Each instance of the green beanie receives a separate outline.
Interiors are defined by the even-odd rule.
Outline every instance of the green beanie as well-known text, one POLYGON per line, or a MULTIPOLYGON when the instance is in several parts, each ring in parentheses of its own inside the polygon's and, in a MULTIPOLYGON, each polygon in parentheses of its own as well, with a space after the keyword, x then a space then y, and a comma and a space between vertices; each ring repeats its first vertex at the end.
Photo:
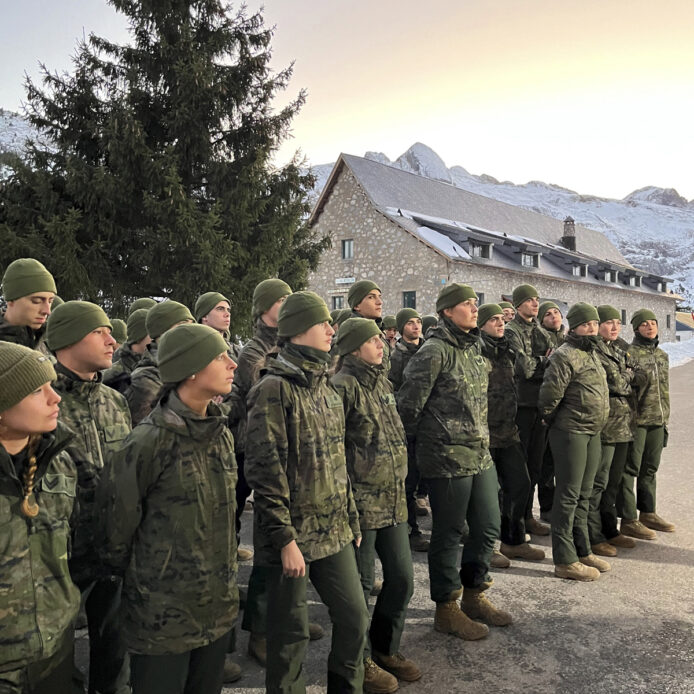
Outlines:
POLYGON ((142 308, 132 312, 128 318, 127 323, 127 331, 128 341, 131 343, 139 342, 147 336, 146 320, 148 309, 142 308))
POLYGON ((185 321, 194 321, 193 317, 187 307, 176 301, 169 300, 157 304, 148 310, 146 321, 146 326, 147 332, 154 341, 176 324, 185 321))
POLYGON ((310 291, 300 291, 289 295, 279 310, 278 321, 278 336, 285 338, 296 336, 306 331, 315 325, 323 322, 330 321, 330 314, 325 303, 321 297, 310 291))
POLYGON ((425 315, 422 319, 422 335, 426 335, 426 333, 430 328, 438 323, 438 317, 434 315, 425 315))
POLYGON ((478 299, 477 295, 470 285, 455 283, 451 283, 442 288, 438 296, 436 303, 436 310, 438 314, 446 308, 451 308, 464 301, 471 299, 478 299))
POLYGON ((253 319, 256 320, 272 307, 278 300, 285 296, 292 294, 292 289, 287 283, 279 279, 274 278, 262 281, 256 287, 253 294, 252 305, 252 311, 253 319))
POLYGON ((331 321, 331 325, 334 326, 337 319, 342 310, 343 309, 335 309, 331 311, 330 310, 331 321))
POLYGON ((529 284, 523 284, 513 289, 512 300, 514 310, 515 309, 526 300, 539 297, 539 293, 535 287, 529 284))
POLYGON ((570 330, 574 329, 580 325, 594 320, 599 322, 599 315, 595 306, 582 302, 577 302, 576 304, 572 305, 568 311, 566 316, 570 330))
POLYGON ((560 307, 554 302, 550 301, 546 301, 539 305, 538 316, 538 320, 541 324, 545 315, 550 308, 555 308, 561 312, 560 307))
POLYGON ((217 304, 223 301, 227 302, 230 306, 230 301, 224 296, 217 292, 207 292, 199 297, 195 303, 194 312, 195 321, 200 322, 202 318, 212 311, 217 304))
POLYGON ((421 316, 415 309, 411 308, 402 308, 396 315, 396 322, 398 331, 402 336, 404 327, 408 321, 414 318, 421 318, 421 316))
POLYGON ((352 310, 348 308, 338 310, 338 314, 336 318, 335 323, 333 327, 338 328, 352 315, 352 310))
POLYGON ((53 310, 64 303, 65 303, 63 299, 57 295, 55 295, 53 299, 53 301, 51 305, 51 309, 53 310))
POLYGON ((148 309, 153 307, 158 304, 154 299, 145 297, 143 298, 139 298, 133 301, 129 308, 129 316, 135 311, 141 309, 148 309))
POLYGON ((645 308, 641 308, 634 313, 631 318, 631 324, 634 331, 636 331, 639 326, 642 323, 649 320, 655 320, 657 323, 657 318, 655 314, 652 310, 645 308))
POLYGON ((489 319, 497 315, 503 315, 503 310, 500 305, 491 303, 489 304, 484 304, 478 309, 477 322, 478 327, 482 327, 489 319))
POLYGON ((128 338, 127 326, 124 320, 118 319, 112 319, 111 322, 112 326, 112 330, 111 334, 118 344, 122 344, 126 342, 128 338))
POLYGON ((379 328, 375 321, 371 319, 359 318, 348 318, 340 328, 336 342, 338 353, 341 357, 358 349, 363 344, 372 337, 380 334, 379 328))
POLYGON ((40 352, 18 344, 0 341, 0 413, 4 412, 12 407, 46 383, 52 381, 57 377, 50 359, 40 352))
POLYGON ((193 323, 178 325, 175 329, 167 330, 161 338, 158 350, 158 368, 163 383, 179 383, 202 370, 219 355, 228 351, 228 347, 220 333, 208 326, 193 323))
POLYGON ((515 311, 514 307, 512 303, 508 301, 502 301, 497 304, 503 309, 505 309, 509 308, 514 310, 515 311))
POLYGON ((350 288, 348 294, 348 304, 353 310, 371 291, 376 290, 381 291, 377 284, 370 280, 361 280, 354 283, 350 288))
POLYGON ((397 329, 397 324, 395 316, 391 315, 387 315, 382 318, 382 324, 381 326, 384 331, 388 329, 397 329))
POLYGON ((618 309, 610 305, 601 305, 597 307, 599 318, 600 324, 610 320, 621 320, 621 315, 618 309))
POLYGON ((74 301, 66 302, 56 308, 50 315, 47 322, 46 335, 46 341, 49 349, 55 352, 77 343, 92 331, 100 327, 114 328, 104 310, 95 304, 85 301, 74 301))
POLYGON ((2 280, 2 292, 6 301, 12 301, 37 292, 57 292, 54 278, 42 263, 32 258, 21 258, 14 261, 7 267, 2 280))

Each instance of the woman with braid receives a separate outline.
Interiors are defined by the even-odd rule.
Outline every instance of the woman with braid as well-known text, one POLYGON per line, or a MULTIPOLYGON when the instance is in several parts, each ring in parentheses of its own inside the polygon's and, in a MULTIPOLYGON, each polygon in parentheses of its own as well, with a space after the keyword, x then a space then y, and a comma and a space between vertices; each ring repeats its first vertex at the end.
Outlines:
POLYGON ((67 560, 71 518, 75 502, 77 475, 74 464, 64 450, 71 436, 66 427, 58 422, 60 396, 50 386, 56 375, 50 360, 39 352, 17 344, 0 341, 0 546, 2 550, 0 561, 0 643, 0 691, 12 694, 65 694, 72 691, 73 623, 79 608, 80 594, 70 577, 67 560))

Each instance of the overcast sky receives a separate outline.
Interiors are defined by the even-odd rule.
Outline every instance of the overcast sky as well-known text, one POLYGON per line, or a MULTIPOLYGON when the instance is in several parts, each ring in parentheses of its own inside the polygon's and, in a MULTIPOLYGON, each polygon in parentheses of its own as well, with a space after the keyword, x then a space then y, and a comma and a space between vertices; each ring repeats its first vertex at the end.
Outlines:
MULTIPOLYGON (((313 165, 334 161, 341 151, 361 155, 368 150, 382 151, 393 160, 417 140, 431 146, 449 166, 459 164, 471 172, 522 183, 535 179, 562 185, 583 193, 619 197, 647 184, 675 188, 689 199, 694 198, 692 121, 694 117, 694 4, 689 0, 435 0, 349 0, 265 0, 266 23, 276 26, 273 63, 280 68, 295 60, 294 78, 286 99, 305 86, 309 101, 294 122, 293 139, 280 151, 281 160, 299 148, 313 165)), ((3 3, 0 30, 0 107, 18 111, 23 97, 23 72, 36 75, 39 60, 52 69, 68 70, 77 39, 91 31, 118 41, 127 38, 124 22, 104 0, 23 0, 3 3)), ((262 3, 250 0, 249 9, 256 10, 262 3)))

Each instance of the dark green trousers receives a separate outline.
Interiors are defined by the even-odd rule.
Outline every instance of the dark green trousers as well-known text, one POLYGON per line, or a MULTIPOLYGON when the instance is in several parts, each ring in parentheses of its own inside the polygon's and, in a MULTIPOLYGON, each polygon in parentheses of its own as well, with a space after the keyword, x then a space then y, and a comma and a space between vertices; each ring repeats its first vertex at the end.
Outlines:
POLYGON ((365 658, 371 656, 371 648, 380 654, 393 655, 399 651, 408 605, 413 592, 413 569, 407 523, 373 530, 362 529, 362 542, 357 551, 358 563, 365 600, 367 604, 374 581, 375 569, 375 557, 377 554, 382 566, 384 579, 382 589, 376 600, 367 641, 364 652, 365 658))
POLYGON ((269 568, 267 577, 268 597, 268 614, 273 617, 268 620, 267 643, 266 691, 270 694, 302 694, 306 691, 303 675, 303 661, 309 637, 306 590, 309 579, 328 608, 333 627, 331 649, 328 659, 328 693, 333 694, 362 693, 364 675, 363 658, 369 615, 361 585, 354 546, 349 544, 338 553, 306 565, 306 576, 299 578, 284 577, 281 566, 269 568))
POLYGON ((161 655, 143 655, 131 654, 131 678, 132 694, 218 694, 222 691, 224 663, 230 636, 230 632, 219 639, 205 646, 179 654, 161 655))
POLYGON ((501 489, 501 513, 500 538, 502 542, 511 545, 517 545, 525 542, 525 523, 527 499, 530 492, 530 481, 526 465, 524 453, 520 443, 516 443, 504 448, 492 448, 490 452, 495 463, 498 479, 501 489))
POLYGON ((527 468, 530 481, 530 488, 526 505, 525 515, 526 519, 532 518, 532 513, 535 489, 540 482, 543 462, 547 441, 547 428, 543 425, 538 408, 518 407, 516 419, 522 446, 525 454, 527 468))
POLYGON ((489 563, 495 542, 499 538, 500 526, 500 514, 498 494, 499 487, 495 468, 491 467, 475 475, 456 478, 428 478, 429 496, 432 512, 432 532, 428 556, 431 599, 436 602, 447 602, 452 592, 460 589, 461 585, 468 588, 479 588, 488 578, 489 563), (460 542, 466 519, 469 527, 469 536, 464 545, 459 570, 460 542))
POLYGON ((587 521, 590 543, 591 545, 598 544, 607 540, 603 532, 602 523, 601 511, 600 511, 602 499, 608 484, 610 470, 614 455, 614 445, 601 445, 601 458, 595 475, 592 492, 590 497, 587 521))
POLYGON ((665 430, 662 426, 637 427, 632 441, 629 448, 620 491, 620 514, 623 519, 632 520, 637 519, 637 510, 649 513, 656 512, 656 474, 659 468, 664 442, 665 430), (636 494, 634 494, 634 482, 636 478, 636 494))
POLYGON ((618 522, 617 501, 622 482, 629 446, 629 442, 603 444, 603 456, 607 455, 611 457, 608 481, 600 502, 600 511, 602 530, 602 534, 608 541, 619 534, 618 522))
POLYGON ((268 574, 272 571, 268 567, 260 566, 254 564, 249 579, 246 604, 242 624, 243 629, 252 633, 265 636, 267 628, 267 580, 268 574))
POLYGON ((554 427, 549 430, 549 439, 555 463, 556 486, 552 512, 552 540, 553 560, 555 564, 570 564, 578 561, 579 557, 586 556, 591 553, 587 519, 590 499, 596 472, 600 464, 601 454, 600 434, 582 434, 564 431, 554 427))
POLYGON ((73 694, 77 691, 81 691, 73 680, 74 642, 72 627, 63 638, 63 643, 56 653, 51 657, 19 669, 0 673, 0 694, 73 694))

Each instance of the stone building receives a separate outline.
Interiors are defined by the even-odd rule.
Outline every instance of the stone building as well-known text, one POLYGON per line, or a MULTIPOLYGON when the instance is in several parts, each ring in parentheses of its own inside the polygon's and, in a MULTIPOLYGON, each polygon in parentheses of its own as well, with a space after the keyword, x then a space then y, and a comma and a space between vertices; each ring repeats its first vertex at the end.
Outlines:
POLYGON ((309 276, 309 287, 324 297, 330 309, 346 306, 350 284, 360 279, 371 278, 382 288, 385 315, 408 305, 424 314, 433 312, 438 291, 447 282, 471 283, 483 303, 509 298, 514 286, 528 282, 537 287, 541 300, 550 299, 565 307, 577 301, 612 304, 622 312, 623 338, 631 339, 630 317, 637 308, 650 307, 658 316, 662 341, 675 341, 675 304, 678 296, 667 290, 667 279, 633 267, 603 234, 575 224, 570 217, 562 221, 363 158, 341 154, 312 212, 310 223, 318 234, 331 236, 333 246, 322 255, 318 269, 309 276))

